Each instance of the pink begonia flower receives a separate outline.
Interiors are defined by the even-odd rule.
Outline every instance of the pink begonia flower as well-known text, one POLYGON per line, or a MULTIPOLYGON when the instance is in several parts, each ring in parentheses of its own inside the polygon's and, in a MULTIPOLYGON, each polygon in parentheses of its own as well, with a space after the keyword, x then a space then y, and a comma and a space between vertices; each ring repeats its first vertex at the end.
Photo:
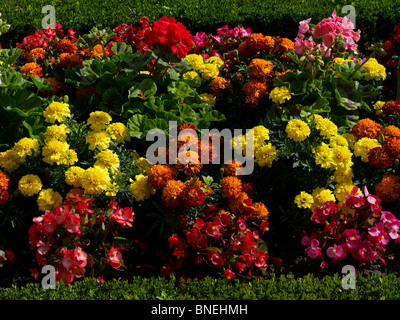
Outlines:
POLYGON ((305 246, 309 246, 311 243, 311 242, 310 238, 306 235, 302 237, 301 244, 305 246))
POLYGON ((357 230, 353 229, 347 229, 343 234, 343 235, 345 238, 345 245, 347 249, 352 250, 353 250, 359 247, 360 240, 360 236, 358 235, 357 230))
POLYGON ((314 259, 320 256, 321 256, 321 249, 319 246, 319 241, 315 239, 314 238, 311 242, 311 245, 305 249, 305 251, 310 258, 314 259))
POLYGON ((388 243, 389 239, 387 234, 385 231, 383 223, 379 223, 374 227, 370 227, 368 230, 368 240, 372 241, 374 244, 379 245, 385 245, 388 243))
POLYGON ((305 34, 308 30, 309 32, 309 24, 311 20, 311 18, 308 18, 310 19, 300 21, 299 26, 299 28, 298 33, 301 34, 305 34))
POLYGON ((381 211, 381 220, 384 224, 384 225, 387 230, 390 237, 394 240, 398 239, 399 237, 398 230, 399 232, 400 226, 400 221, 397 219, 395 217, 391 212, 385 211, 381 211))
POLYGON ((369 241, 367 239, 360 244, 358 252, 359 256, 363 262, 373 262, 377 257, 377 253, 375 249, 371 247, 374 245, 369 241))
POLYGON ((340 245, 338 245, 334 244, 334 245, 328 248, 326 252, 329 258, 331 258, 334 263, 335 263, 348 255, 346 253, 340 245))

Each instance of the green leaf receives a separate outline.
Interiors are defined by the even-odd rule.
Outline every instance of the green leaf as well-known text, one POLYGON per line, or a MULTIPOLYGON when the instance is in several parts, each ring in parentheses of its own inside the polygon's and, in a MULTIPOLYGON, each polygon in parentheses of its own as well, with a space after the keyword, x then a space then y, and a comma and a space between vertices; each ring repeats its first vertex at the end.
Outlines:
POLYGON ((127 125, 128 129, 131 136, 132 137, 140 138, 144 137, 145 126, 145 122, 148 118, 144 115, 140 114, 134 114, 129 120, 128 118, 127 125))
POLYGON ((128 92, 128 98, 135 98, 140 97, 140 92, 146 98, 153 95, 157 93, 157 87, 155 83, 152 79, 148 78, 144 79, 140 83, 135 86, 131 87, 128 92))
POLYGON ((53 88, 49 82, 45 81, 41 78, 35 75, 30 75, 30 77, 37 88, 39 90, 53 90, 53 88))

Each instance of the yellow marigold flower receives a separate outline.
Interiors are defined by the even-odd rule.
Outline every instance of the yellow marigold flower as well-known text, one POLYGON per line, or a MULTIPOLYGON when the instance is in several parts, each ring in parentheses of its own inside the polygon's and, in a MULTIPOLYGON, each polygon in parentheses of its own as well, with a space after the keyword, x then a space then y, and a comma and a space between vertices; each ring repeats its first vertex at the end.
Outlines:
POLYGON ((335 167, 335 163, 333 159, 332 149, 328 149, 320 152, 317 152, 315 160, 315 163, 323 168, 329 168, 334 169, 335 167))
POLYGON ((82 173, 81 180, 82 186, 88 194, 100 194, 108 189, 111 184, 111 180, 107 169, 102 168, 98 167, 92 167, 87 169, 82 173))
POLYGON ((139 169, 143 170, 143 172, 147 172, 153 165, 145 158, 144 157, 140 157, 135 161, 137 164, 139 169))
POLYGON ((360 139, 355 143, 354 148, 354 155, 356 156, 360 156, 362 161, 364 162, 368 162, 368 152, 372 149, 376 147, 381 147, 381 144, 375 139, 365 137, 360 139))
POLYGON ((118 172, 120 165, 120 161, 117 154, 113 153, 111 150, 107 149, 102 151, 95 156, 96 162, 94 163, 94 167, 100 167, 111 171, 111 173, 115 173, 118 172))
POLYGON ((148 177, 143 175, 144 174, 139 174, 135 176, 135 181, 131 180, 131 183, 128 190, 136 201, 144 201, 145 199, 149 199, 152 194, 153 196, 156 192, 156 189, 151 187, 148 182, 148 177))
POLYGON ((291 98, 290 90, 287 87, 284 86, 280 87, 276 87, 270 91, 269 97, 274 103, 278 104, 282 104, 286 101, 284 100, 290 100, 291 98))
POLYGON ((202 56, 201 55, 193 54, 189 54, 184 57, 184 60, 192 64, 193 69, 195 70, 199 70, 202 65, 204 64, 204 60, 202 56))
POLYGON ((353 149, 354 149, 354 145, 357 139, 358 138, 354 135, 350 133, 346 133, 342 135, 347 141, 350 148, 353 149))
POLYGON ((74 150, 70 149, 68 149, 65 153, 61 162, 62 164, 69 165, 74 165, 78 160, 77 154, 74 150))
POLYGON ((306 209, 311 208, 314 202, 313 196, 308 193, 304 191, 301 191, 300 194, 296 195, 294 201, 298 208, 304 208, 306 209))
POLYGON ((111 116, 107 113, 102 111, 95 111, 90 113, 89 118, 87 121, 87 123, 93 131, 98 131, 104 130, 108 127, 107 126, 112 120, 111 116))
POLYGON ((336 201, 335 197, 331 190, 323 188, 317 187, 317 188, 313 190, 312 195, 314 202, 311 207, 310 209, 313 210, 324 204, 328 201, 336 201))
POLYGON ((278 160, 279 159, 275 156, 277 153, 276 147, 274 146, 270 143, 262 145, 255 148, 254 155, 256 163, 261 167, 272 167, 273 160, 274 161, 278 160))
POLYGON ((53 139, 63 141, 65 141, 67 137, 67 134, 71 133, 70 132, 70 131, 65 124, 62 124, 58 125, 54 125, 47 127, 45 135, 46 137, 46 141, 52 140, 53 139))
POLYGON ((101 151, 106 149, 110 146, 111 142, 111 138, 109 134, 105 131, 90 131, 86 136, 86 144, 89 144, 89 149, 93 151, 96 147, 101 151))
POLYGON ((56 121, 61 122, 65 121, 67 119, 66 118, 70 117, 70 112, 69 105, 65 103, 61 102, 53 102, 49 104, 49 106, 43 111, 43 115, 44 117, 46 122, 51 123, 55 123, 56 121))
POLYGON ((66 153, 69 149, 69 145, 68 143, 56 140, 51 140, 47 142, 46 142, 45 146, 42 149, 42 151, 43 161, 51 165, 55 163, 58 165, 62 164, 65 158, 66 153))
POLYGON ((81 178, 83 173, 85 172, 85 169, 82 168, 77 166, 71 166, 65 173, 65 181, 67 184, 76 188, 78 188, 82 186, 81 178))
POLYGON ((386 74, 386 69, 383 65, 378 63, 378 62, 375 58, 371 58, 366 62, 364 63, 363 68, 367 71, 366 75, 362 76, 367 80, 385 80, 387 75, 386 74))
POLYGON ((337 146, 332 149, 332 157, 335 164, 335 168, 343 167, 344 168, 346 166, 351 165, 354 163, 350 160, 352 159, 352 154, 348 147, 344 146, 337 146))
POLYGON ((250 132, 253 131, 254 133, 254 145, 257 146, 261 145, 262 144, 267 140, 269 140, 269 129, 265 127, 263 125, 259 125, 254 127, 253 128, 250 132))
POLYGON ((220 58, 216 56, 213 56, 206 59, 205 63, 208 64, 213 64, 217 65, 217 66, 220 70, 224 65, 224 61, 220 58))
POLYGON ((189 71, 185 73, 182 76, 183 79, 194 80, 197 76, 200 80, 201 79, 200 75, 195 71, 189 71))
POLYGON ((321 135, 329 137, 336 135, 337 135, 337 131, 338 129, 336 125, 330 120, 326 118, 316 118, 316 128, 321 131, 320 132, 321 135))
POLYGON ((208 102, 211 107, 214 107, 216 102, 216 97, 214 95, 207 93, 202 93, 201 95, 200 93, 200 98, 205 101, 208 102))
POLYGON ((379 115, 383 113, 382 108, 385 104, 385 102, 383 101, 377 101, 373 106, 377 115, 379 115))
POLYGON ((56 191, 55 191, 51 188, 47 189, 45 189, 41 190, 38 196, 37 201, 38 207, 40 211, 51 210, 62 205, 62 196, 56 191))
POLYGON ((333 148, 337 146, 341 146, 348 147, 349 145, 348 141, 347 140, 344 136, 340 135, 335 135, 330 137, 329 145, 333 148))
POLYGON ((15 144, 13 148, 13 149, 18 155, 21 159, 23 161, 25 160, 26 156, 31 156, 39 153, 39 144, 38 140, 25 137, 16 142, 15 144))
POLYGON ((0 152, 0 167, 2 167, 5 171, 10 172, 14 171, 14 170, 18 169, 21 161, 21 159, 16 151, 12 149, 11 149, 4 152, 0 152))
POLYGON ((199 68, 198 72, 199 71, 204 79, 208 80, 215 79, 219 74, 219 69, 217 65, 213 64, 204 64, 199 68))
POLYGON ((110 136, 112 140, 122 144, 122 143, 130 141, 130 136, 128 128, 122 123, 120 122, 114 122, 116 123, 112 123, 107 127, 106 131, 110 136))
POLYGON ((42 183, 40 178, 36 175, 29 174, 24 176, 19 180, 18 184, 18 188, 22 195, 30 197, 38 193, 42 188, 42 183))
POLYGON ((347 166, 338 166, 337 170, 333 173, 334 181, 337 183, 347 183, 351 182, 354 177, 354 174, 352 169, 350 165, 345 165, 347 166))
POLYGON ((308 125, 304 121, 297 119, 293 119, 288 122, 285 131, 290 139, 292 139, 295 141, 303 141, 310 135, 311 131, 308 125))

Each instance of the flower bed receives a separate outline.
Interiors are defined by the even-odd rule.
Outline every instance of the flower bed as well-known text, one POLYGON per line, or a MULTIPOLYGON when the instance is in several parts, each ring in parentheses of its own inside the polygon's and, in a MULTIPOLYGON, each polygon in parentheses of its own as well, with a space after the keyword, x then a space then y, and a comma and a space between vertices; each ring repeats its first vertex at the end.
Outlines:
POLYGON ((395 53, 374 47, 372 55, 359 54, 357 44, 363 32, 354 29, 351 20, 333 15, 313 25, 311 19, 300 21, 296 39, 251 32, 251 28, 222 26, 213 35, 200 32, 193 35, 183 24, 171 17, 163 17, 151 23, 144 16, 139 20, 141 27, 123 24, 112 30, 95 28, 81 36, 59 24, 25 37, 18 47, 0 50, 0 103, 2 116, 0 120, 0 187, 0 261, 5 278, 39 279, 43 266, 53 265, 57 281, 67 284, 82 278, 95 277, 99 283, 118 276, 155 275, 202 279, 207 276, 237 279, 268 278, 271 272, 334 274, 344 265, 352 265, 361 271, 383 265, 382 270, 396 271, 400 223, 398 216, 400 185, 397 170, 400 154, 399 103, 390 91, 383 89, 387 81, 394 81, 385 66, 386 61, 392 66, 395 53))

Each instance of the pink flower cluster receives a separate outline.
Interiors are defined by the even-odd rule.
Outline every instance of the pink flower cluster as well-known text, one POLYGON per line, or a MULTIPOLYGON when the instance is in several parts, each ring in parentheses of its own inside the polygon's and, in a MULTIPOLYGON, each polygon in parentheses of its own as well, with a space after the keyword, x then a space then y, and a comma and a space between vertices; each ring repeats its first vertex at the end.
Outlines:
POLYGON ((350 195, 346 196, 346 201, 345 206, 331 201, 327 202, 322 206, 313 211, 311 220, 323 226, 323 229, 314 230, 310 236, 304 235, 301 242, 306 247, 305 251, 308 257, 312 259, 322 257, 321 268, 328 266, 325 255, 335 263, 348 256, 360 262, 366 262, 371 263, 377 260, 386 265, 384 258, 385 247, 389 242, 390 238, 396 242, 400 242, 400 221, 391 213, 387 211, 382 211, 382 207, 378 204, 382 201, 375 195, 371 195, 365 186, 364 193, 359 193, 357 187, 354 187, 350 195))
POLYGON ((194 53, 200 54, 203 51, 204 58, 207 58, 211 56, 215 56, 222 57, 220 53, 222 48, 227 51, 242 41, 246 38, 251 35, 252 31, 251 28, 244 28, 243 26, 239 26, 229 30, 228 24, 216 30, 218 35, 209 34, 208 36, 205 32, 198 32, 192 38, 195 45, 193 49, 194 53))
MULTIPOLYGON (((122 256, 120 250, 125 248, 120 244, 106 243, 105 239, 111 239, 107 234, 117 235, 116 229, 130 227, 133 220, 132 208, 119 208, 116 201, 110 202, 107 214, 94 205, 94 198, 87 197, 81 189, 73 189, 61 206, 47 211, 42 215, 33 219, 34 224, 29 229, 30 249, 36 249, 36 259, 39 265, 51 264, 56 266, 56 281, 62 281, 66 284, 70 283, 76 278, 84 277, 88 263, 91 269, 100 261, 110 265, 115 269, 119 269, 123 264, 122 256), (99 240, 104 241, 94 246, 104 249, 104 257, 98 256, 100 250, 96 249, 96 255, 89 250, 89 244, 99 240)), ((38 269, 32 269, 32 274, 37 277, 38 269)))
POLYGON ((294 48, 295 52, 299 54, 306 53, 311 54, 315 49, 321 54, 331 55, 332 47, 337 37, 341 36, 344 42, 343 47, 344 51, 349 51, 357 53, 357 46, 356 42, 359 42, 361 30, 355 31, 353 30, 354 26, 349 18, 336 16, 336 11, 334 11, 331 18, 324 19, 315 26, 315 28, 311 28, 310 25, 311 18, 304 20, 299 23, 299 27, 298 34, 295 40, 295 44, 294 48), (307 33, 311 35, 311 39, 306 37, 307 33))

